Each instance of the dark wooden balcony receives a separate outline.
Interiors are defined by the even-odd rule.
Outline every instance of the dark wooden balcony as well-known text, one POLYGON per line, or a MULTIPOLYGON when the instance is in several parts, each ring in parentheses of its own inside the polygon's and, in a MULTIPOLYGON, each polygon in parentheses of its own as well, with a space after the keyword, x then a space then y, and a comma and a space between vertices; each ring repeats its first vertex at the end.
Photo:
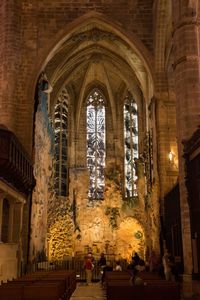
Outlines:
POLYGON ((14 134, 10 131, 2 126, 0 126, 0 179, 6 182, 22 193, 28 194, 31 191, 35 184, 35 180, 33 175, 33 171, 32 162, 28 154, 14 134))

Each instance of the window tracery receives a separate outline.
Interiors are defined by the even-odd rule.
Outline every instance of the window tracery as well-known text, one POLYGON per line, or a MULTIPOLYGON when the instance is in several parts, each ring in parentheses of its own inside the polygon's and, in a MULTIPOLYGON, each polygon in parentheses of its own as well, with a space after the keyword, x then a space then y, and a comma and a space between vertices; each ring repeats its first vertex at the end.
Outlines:
POLYGON ((68 94, 64 90, 59 98, 57 103, 55 106, 54 121, 55 143, 55 153, 54 176, 54 185, 55 191, 58 196, 66 196, 68 192, 68 171, 67 167, 68 161, 68 150, 67 152, 68 142, 68 94))
POLYGON ((125 99, 124 104, 124 110, 123 108, 124 114, 124 173, 125 183, 124 181, 125 187, 125 197, 132 197, 137 196, 137 186, 136 182, 138 177, 137 172, 137 166, 136 162, 139 156, 138 147, 138 112, 137 105, 135 101, 132 96, 133 95, 128 94, 125 99))
POLYGON ((105 100, 102 94, 99 90, 95 89, 89 95, 87 99, 87 165, 89 172, 89 190, 88 195, 89 199, 94 199, 98 200, 103 199, 104 195, 105 177, 104 173, 106 152, 105 151, 105 133, 106 135, 105 128, 105 100))

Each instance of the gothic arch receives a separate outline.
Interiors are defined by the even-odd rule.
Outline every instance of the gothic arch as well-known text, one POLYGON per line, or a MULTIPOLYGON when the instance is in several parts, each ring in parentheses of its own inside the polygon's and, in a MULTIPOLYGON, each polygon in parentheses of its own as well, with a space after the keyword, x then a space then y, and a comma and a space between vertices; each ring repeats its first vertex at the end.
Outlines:
POLYGON ((44 69, 48 62, 56 52, 64 41, 66 41, 75 31, 80 29, 83 26, 90 24, 99 24, 99 26, 105 28, 109 31, 117 35, 129 45, 130 49, 133 49, 138 57, 140 58, 146 71, 150 78, 152 85, 154 85, 154 80, 153 57, 143 44, 133 32, 124 31, 119 25, 111 21, 103 15, 99 13, 95 12, 89 12, 67 25, 67 28, 62 29, 50 40, 48 45, 47 45, 41 50, 40 55, 31 76, 26 92, 29 98, 31 90, 31 97, 33 98, 35 90, 36 83, 39 75, 43 69, 44 69))

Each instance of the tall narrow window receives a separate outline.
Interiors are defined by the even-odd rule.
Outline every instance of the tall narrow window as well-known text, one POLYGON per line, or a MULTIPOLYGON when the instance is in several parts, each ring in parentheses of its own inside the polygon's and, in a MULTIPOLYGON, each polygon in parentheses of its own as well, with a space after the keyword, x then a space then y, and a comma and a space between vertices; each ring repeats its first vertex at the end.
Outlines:
POLYGON ((87 99, 87 166, 89 170, 90 179, 88 195, 89 199, 103 199, 105 180, 104 176, 105 160, 105 101, 102 95, 99 90, 95 89, 90 94, 87 99))
POLYGON ((138 118, 137 105, 132 96, 129 94, 126 98, 124 104, 124 154, 125 152, 124 158, 125 180, 125 197, 132 197, 137 196, 137 189, 136 182, 137 178, 136 169, 135 159, 138 159, 138 118))
POLYGON ((63 93, 61 97, 59 98, 57 103, 55 106, 55 117, 54 121, 55 139, 55 170, 54 183, 55 191, 58 196, 66 196, 68 192, 68 176, 67 163, 67 159, 68 125, 68 95, 65 94, 67 93, 63 93))

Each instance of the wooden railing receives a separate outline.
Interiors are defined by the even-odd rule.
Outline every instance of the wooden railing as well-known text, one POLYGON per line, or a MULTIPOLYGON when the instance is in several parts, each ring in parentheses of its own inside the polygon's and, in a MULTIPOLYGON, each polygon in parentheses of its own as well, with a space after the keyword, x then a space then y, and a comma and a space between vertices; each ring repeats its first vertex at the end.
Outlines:
MULTIPOLYGON (((86 275, 84 265, 84 260, 79 260, 73 259, 71 260, 67 260, 50 262, 46 261, 41 262, 37 263, 32 263, 23 267, 22 270, 22 275, 32 273, 36 271, 43 270, 74 270, 76 274, 76 277, 77 281, 85 281, 86 279, 86 275)), ((101 268, 98 264, 98 261, 94 260, 94 268, 92 274, 92 280, 95 281, 99 281, 101 278, 101 268)), ((123 270, 126 270, 128 265, 126 261, 122 261, 121 264, 123 270)), ((117 263, 114 261, 110 261, 111 265, 114 267, 117 263)))
POLYGON ((28 154, 14 134, 10 131, 4 128, 0 128, 0 178, 13 186, 19 191, 28 194, 35 184, 35 180, 33 175, 33 171, 32 162, 28 154))

